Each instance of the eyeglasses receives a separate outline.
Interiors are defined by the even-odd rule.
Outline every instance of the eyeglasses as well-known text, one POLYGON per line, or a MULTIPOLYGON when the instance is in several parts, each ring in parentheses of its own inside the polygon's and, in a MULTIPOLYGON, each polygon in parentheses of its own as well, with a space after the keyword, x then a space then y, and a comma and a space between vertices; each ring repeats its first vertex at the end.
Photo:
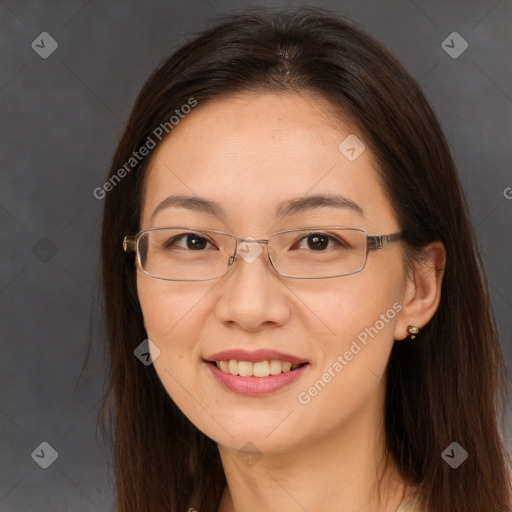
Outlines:
POLYGON ((124 236, 123 248, 126 253, 135 252, 139 268, 146 274, 155 278, 173 281, 204 281, 222 277, 231 269, 238 256, 250 263, 256 260, 263 251, 261 245, 266 245, 268 257, 273 267, 281 276, 299 279, 317 279, 338 277, 359 272, 365 268, 368 251, 380 249, 404 236, 403 232, 384 235, 369 236, 364 230, 344 227, 322 227, 300 228, 283 231, 274 234, 267 240, 256 240, 252 238, 241 238, 220 231, 190 227, 158 227, 140 231, 136 236, 124 236))

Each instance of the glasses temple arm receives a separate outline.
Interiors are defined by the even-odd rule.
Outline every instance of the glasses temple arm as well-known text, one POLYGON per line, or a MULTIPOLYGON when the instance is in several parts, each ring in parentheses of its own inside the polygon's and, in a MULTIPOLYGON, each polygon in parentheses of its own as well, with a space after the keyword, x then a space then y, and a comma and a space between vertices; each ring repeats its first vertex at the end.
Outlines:
POLYGON ((395 233, 384 235, 368 236, 367 241, 368 249, 371 250, 380 249, 393 242, 400 239, 404 238, 404 232, 395 233))

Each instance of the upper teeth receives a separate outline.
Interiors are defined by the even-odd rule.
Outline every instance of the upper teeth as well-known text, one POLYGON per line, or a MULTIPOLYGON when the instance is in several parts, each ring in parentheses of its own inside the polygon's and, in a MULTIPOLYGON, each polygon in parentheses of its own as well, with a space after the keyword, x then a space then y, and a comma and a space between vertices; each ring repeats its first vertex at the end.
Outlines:
POLYGON ((252 363, 252 362, 233 360, 227 361, 217 361, 216 364, 218 368, 227 373, 234 375, 246 376, 265 377, 272 375, 276 375, 282 372, 287 372, 300 366, 300 364, 296 364, 292 366, 291 362, 284 362, 277 360, 268 360, 252 363))

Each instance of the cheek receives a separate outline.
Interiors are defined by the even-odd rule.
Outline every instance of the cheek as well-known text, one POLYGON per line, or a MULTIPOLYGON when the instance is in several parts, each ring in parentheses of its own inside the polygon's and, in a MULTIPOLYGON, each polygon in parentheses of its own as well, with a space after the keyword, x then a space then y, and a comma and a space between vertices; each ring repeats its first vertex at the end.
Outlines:
MULTIPOLYGON (((178 323, 188 315, 194 314, 194 309, 198 304, 202 295, 195 283, 179 283, 155 279, 138 272, 137 279, 137 292, 143 315, 145 328, 148 335, 164 343, 173 330, 179 329, 178 323)), ((203 287, 202 294, 207 293, 203 287)))
POLYGON ((203 284, 203 293, 198 295, 198 288, 188 283, 180 283, 157 280, 141 274, 137 280, 137 288, 147 336, 159 349, 159 356, 153 359, 154 368, 166 390, 176 403, 180 403, 185 400, 178 397, 182 391, 179 383, 185 384, 189 389, 192 373, 196 371, 200 357, 198 344, 199 330, 197 318, 200 313, 201 303, 201 298, 205 293, 203 284))
POLYGON ((319 328, 318 334, 321 338, 324 346, 319 349, 339 349, 352 340, 358 338, 364 342, 365 334, 370 338, 369 330, 375 338, 375 328, 383 338, 393 338, 393 328, 400 310, 404 292, 404 274, 397 261, 387 261, 383 258, 378 267, 369 263, 362 272, 342 277, 326 286, 325 282, 320 281, 297 284, 297 293, 308 307, 310 317, 319 328))
POLYGON ((143 274, 137 274, 137 290, 144 320, 144 326, 148 337, 160 350, 160 356, 154 360, 154 366, 167 390, 174 398, 175 382, 171 376, 176 377, 179 382, 188 382, 195 372, 202 356, 199 341, 202 336, 202 328, 205 318, 208 314, 207 296, 215 284, 186 282, 182 283, 154 279, 143 274))
POLYGON ((308 424, 307 417, 316 417, 319 423, 314 429, 320 434, 330 426, 343 424, 372 404, 377 408, 383 392, 385 370, 394 341, 394 326, 402 306, 401 301, 402 279, 400 271, 384 273, 382 277, 370 270, 366 275, 362 273, 344 277, 338 289, 317 291, 315 308, 329 332, 318 339, 317 348, 320 352, 318 365, 296 398, 299 404, 298 409, 304 425, 308 424))
POLYGON ((309 293, 311 310, 317 314, 321 321, 317 323, 322 329, 316 344, 320 363, 314 376, 320 378, 326 369, 331 368, 331 373, 343 374, 331 388, 339 386, 353 391, 358 388, 363 396, 366 388, 357 381, 365 375, 373 375, 373 380, 380 378, 384 371, 394 342, 394 328, 401 310, 404 285, 402 268, 395 263, 386 266, 386 261, 380 261, 379 267, 370 264, 362 272, 341 278, 338 286, 328 288, 317 285, 317 291, 310 285, 309 293))
POLYGON ((214 439, 222 438, 224 430, 216 431, 214 421, 212 431, 212 418, 221 418, 224 407, 215 396, 211 395, 211 385, 204 378, 200 378, 201 366, 200 340, 204 323, 205 315, 208 315, 207 296, 214 285, 202 283, 180 283, 157 280, 142 274, 137 277, 137 289, 144 319, 145 330, 149 339, 159 347, 160 355, 152 361, 154 368, 163 387, 169 396, 185 416, 200 430, 214 439))

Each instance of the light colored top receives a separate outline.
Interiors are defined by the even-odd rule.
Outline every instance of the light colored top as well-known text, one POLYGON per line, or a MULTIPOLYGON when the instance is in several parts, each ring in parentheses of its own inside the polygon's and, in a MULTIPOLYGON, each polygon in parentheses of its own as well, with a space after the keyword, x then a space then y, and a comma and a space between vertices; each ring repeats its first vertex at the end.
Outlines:
POLYGON ((414 496, 413 494, 409 494, 402 502, 396 512, 421 512, 417 504, 417 500, 414 496))

